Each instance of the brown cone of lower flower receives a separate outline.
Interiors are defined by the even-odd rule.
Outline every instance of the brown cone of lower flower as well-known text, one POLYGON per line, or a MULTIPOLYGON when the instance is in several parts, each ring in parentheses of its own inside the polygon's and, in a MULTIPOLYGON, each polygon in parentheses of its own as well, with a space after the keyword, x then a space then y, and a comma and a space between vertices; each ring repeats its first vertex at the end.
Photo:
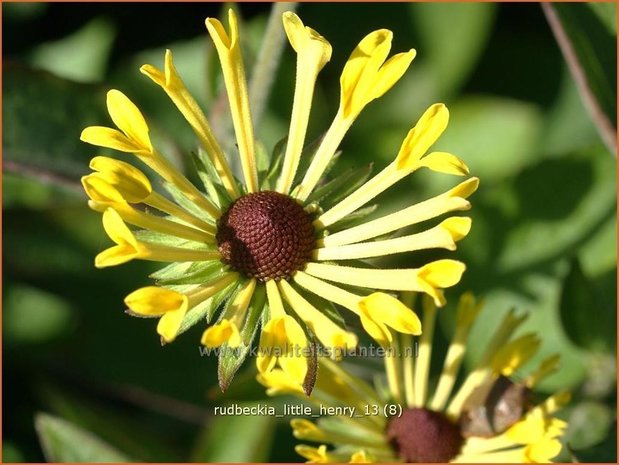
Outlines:
POLYGON ((302 268, 311 257, 311 253, 315 246, 314 228, 310 216, 298 203, 288 196, 273 191, 264 191, 246 195, 234 201, 219 220, 216 238, 223 261, 248 277, 253 277, 261 281, 287 279, 296 271, 302 268))
POLYGON ((412 463, 446 463, 458 455, 464 440, 457 425, 453 423, 441 413, 421 408, 404 409, 401 416, 392 418, 389 422, 387 429, 387 435, 399 455, 404 461, 412 463))

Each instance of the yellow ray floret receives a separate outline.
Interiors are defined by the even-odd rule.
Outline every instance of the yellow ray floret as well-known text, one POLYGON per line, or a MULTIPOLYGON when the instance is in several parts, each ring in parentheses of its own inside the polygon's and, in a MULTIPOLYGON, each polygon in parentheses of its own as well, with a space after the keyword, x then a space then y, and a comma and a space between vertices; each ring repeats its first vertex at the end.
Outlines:
POLYGON ((146 260, 161 261, 198 261, 219 259, 220 255, 218 251, 186 249, 139 241, 125 224, 119 213, 112 208, 107 208, 103 214, 103 225, 106 232, 116 245, 98 254, 95 260, 95 267, 100 268, 118 265, 137 258, 146 260))
POLYGON ((164 72, 151 65, 145 64, 139 70, 164 90, 190 125, 208 155, 226 190, 233 200, 240 195, 231 170, 223 152, 203 112, 184 84, 173 63, 173 56, 171 50, 166 50, 164 68, 164 72))
MULTIPOLYGON (((365 223, 327 236, 319 242, 319 246, 331 247, 330 246, 351 244, 382 235, 441 215, 450 211, 470 209, 470 204, 467 199, 478 187, 480 181, 476 178, 470 178, 444 193, 396 212, 365 223)), ((315 226, 321 227, 320 223, 316 221, 315 226)))
POLYGON ((413 50, 395 55, 385 62, 391 47, 392 35, 391 31, 381 29, 371 33, 364 38, 352 53, 345 66, 340 79, 340 105, 334 120, 324 137, 298 189, 295 193, 295 197, 301 200, 305 200, 316 186, 346 133, 363 108, 371 101, 381 96, 395 84, 402 76, 414 58, 416 52, 413 50))
POLYGON ((295 91, 288 138, 281 173, 277 183, 276 191, 287 194, 291 188, 298 166, 304 144, 309 118, 315 84, 317 76, 320 71, 331 58, 331 45, 322 36, 312 29, 304 25, 297 15, 291 12, 286 12, 283 16, 284 27, 290 43, 297 54, 297 65, 295 91))
POLYGON ((214 43, 220 59, 234 126, 247 192, 255 192, 259 189, 256 166, 253 127, 249 105, 247 86, 239 41, 238 21, 234 12, 231 8, 228 13, 229 35, 225 30, 221 22, 213 18, 207 18, 205 24, 214 43))
POLYGON ((279 289, 284 298, 288 302, 295 312, 311 330, 325 347, 332 351, 332 356, 335 358, 341 351, 351 349, 355 347, 357 343, 357 338, 355 334, 346 331, 338 326, 323 313, 318 310, 305 299, 286 281, 283 280, 278 283, 279 289))
POLYGON ((242 326, 246 312, 253 296, 256 286, 256 280, 252 279, 245 282, 237 292, 230 304, 221 316, 220 321, 206 329, 202 336, 201 343, 209 348, 218 347, 226 343, 229 347, 234 348, 239 347, 242 342, 241 336, 239 330, 242 326))
POLYGON ((445 220, 438 225, 426 231, 419 233, 392 239, 321 248, 314 251, 314 258, 319 261, 332 260, 345 260, 386 256, 392 254, 435 248, 443 248, 449 250, 455 250, 457 241, 461 240, 469 233, 471 226, 471 219, 467 217, 453 217, 445 220))

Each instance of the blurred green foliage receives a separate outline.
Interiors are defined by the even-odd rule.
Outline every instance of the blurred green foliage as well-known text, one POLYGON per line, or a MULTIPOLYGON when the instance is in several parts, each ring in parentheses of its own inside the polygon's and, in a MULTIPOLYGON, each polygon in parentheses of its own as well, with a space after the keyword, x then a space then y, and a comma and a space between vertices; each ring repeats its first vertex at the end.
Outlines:
MULTIPOLYGON (((78 178, 88 171, 88 158, 100 152, 78 141, 81 129, 92 124, 107 125, 103 96, 110 87, 120 88, 145 111, 158 146, 180 166, 190 166, 189 153, 195 147, 191 132, 165 96, 137 72, 142 63, 162 64, 164 48, 172 48, 180 75, 211 115, 221 135, 230 127, 215 104, 223 87, 217 62, 203 26, 204 17, 221 14, 219 4, 75 4, 3 3, 3 251, 4 430, 3 457, 7 461, 132 459, 150 461, 298 461, 288 422, 270 417, 213 417, 213 406, 232 401, 271 402, 253 379, 253 363, 247 363, 225 395, 217 389, 215 360, 199 357, 198 329, 161 348, 152 321, 128 318, 123 312, 123 296, 148 282, 146 275, 158 267, 149 263, 131 263, 115 269, 94 270, 93 257, 108 244, 98 214, 88 211, 78 178)), ((545 392, 566 388, 574 392, 574 403, 561 414, 571 422, 567 439, 574 457, 588 461, 616 461, 616 160, 600 139, 538 4, 445 3, 300 4, 299 16, 333 43, 333 58, 319 78, 309 132, 310 140, 325 130, 337 108, 339 72, 356 42, 369 31, 383 27, 394 31, 394 52, 416 47, 419 55, 402 81, 361 115, 344 142, 340 170, 373 162, 379 168, 393 159, 404 136, 428 104, 443 100, 451 110, 450 126, 435 147, 458 154, 482 180, 480 190, 473 196, 473 231, 455 253, 469 267, 461 285, 447 294, 452 303, 440 313, 441 330, 448 335, 453 331, 453 301, 466 289, 485 296, 487 304, 473 331, 467 363, 473 363, 502 315, 511 307, 531 311, 523 330, 543 330, 544 343, 540 358, 559 351, 563 368, 541 385, 545 392)), ((612 38, 611 47, 591 47, 580 41, 580 52, 596 70, 599 102, 610 114, 616 106, 616 73, 600 72, 596 62, 616 70, 616 4, 563 4, 563 16, 574 19, 572 8, 586 9, 589 21, 569 24, 571 38, 612 38)), ((294 86, 294 57, 287 45, 268 106, 258 131, 268 153, 286 133, 294 86)), ((380 199, 383 212, 433 195, 449 184, 444 176, 419 172, 380 199)), ((268 14, 268 4, 241 4, 248 70, 257 55, 268 14)), ((391 264, 414 263, 417 255, 398 257, 391 264)), ((374 368, 376 361, 354 361, 374 368)))

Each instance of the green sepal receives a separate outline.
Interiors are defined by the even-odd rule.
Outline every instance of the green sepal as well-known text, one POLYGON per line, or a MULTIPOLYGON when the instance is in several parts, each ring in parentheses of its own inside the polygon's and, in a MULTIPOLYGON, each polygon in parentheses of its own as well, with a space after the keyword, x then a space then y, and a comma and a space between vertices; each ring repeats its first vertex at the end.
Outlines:
POLYGON ((177 273, 170 270, 164 278, 157 278, 155 275, 160 272, 153 273, 150 277, 156 279, 159 284, 170 285, 200 285, 221 278, 230 268, 218 260, 203 262, 185 262, 191 265, 185 268, 179 267, 177 273))
POLYGON ((284 138, 275 144, 268 168, 259 172, 260 190, 273 190, 275 186, 274 182, 276 175, 280 174, 288 138, 284 138))
MULTIPOLYGON (((199 149, 197 154, 193 152, 191 153, 191 157, 199 177, 203 184, 207 192, 210 199, 222 210, 226 208, 232 201, 228 193, 225 189, 220 179, 218 174, 209 157, 205 155, 203 150, 199 149)), ((236 179, 232 179, 239 192, 240 188, 236 179)))
POLYGON ((327 228, 330 233, 334 233, 342 230, 351 228, 358 225, 363 224, 366 220, 367 216, 373 213, 377 209, 378 205, 374 204, 357 210, 347 215, 346 216, 327 228))
POLYGON ((216 311, 225 299, 226 299, 231 295, 238 285, 235 281, 225 288, 188 311, 181 324, 178 334, 179 335, 204 319, 205 319, 208 324, 212 319, 216 311))
POLYGON ((209 214, 200 208, 192 201, 185 196, 177 187, 170 183, 164 181, 161 184, 170 195, 173 199, 178 205, 199 218, 209 223, 214 224, 212 219, 209 214))
POLYGON ((360 187, 369 177, 373 169, 373 163, 365 166, 354 168, 350 168, 343 173, 326 183, 322 186, 314 190, 305 203, 318 202, 321 208, 326 211, 360 187))
POLYGON ((236 348, 230 348, 227 343, 222 345, 219 352, 218 375, 219 385, 222 391, 225 391, 229 386, 234 376, 245 360, 248 354, 259 325, 259 321, 264 309, 266 301, 266 288, 262 285, 258 285, 255 290, 248 308, 246 317, 242 328, 240 332, 241 340, 240 346, 236 348))
POLYGON ((207 244, 202 242, 194 241, 164 233, 150 230, 138 230, 132 232, 139 241, 175 247, 181 247, 185 249, 196 250, 215 250, 215 244, 207 244))

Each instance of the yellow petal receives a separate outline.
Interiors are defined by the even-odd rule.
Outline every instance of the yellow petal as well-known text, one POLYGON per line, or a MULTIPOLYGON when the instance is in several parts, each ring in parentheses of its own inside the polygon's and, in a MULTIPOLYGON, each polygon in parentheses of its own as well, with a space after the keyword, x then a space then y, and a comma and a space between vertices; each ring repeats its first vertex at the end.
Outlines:
POLYGON ((268 373, 275 367, 277 360, 276 354, 274 353, 278 344, 277 336, 278 336, 276 329, 274 327, 279 323, 279 319, 272 319, 263 327, 260 338, 259 352, 256 358, 256 364, 257 368, 260 373, 268 373))
POLYGON ((326 433, 313 422, 305 419, 298 418, 291 420, 290 425, 293 430, 293 435, 298 439, 302 439, 314 441, 323 441, 327 439, 326 433))
POLYGON ((92 173, 92 174, 82 177, 81 180, 82 185, 86 193, 90 199, 97 203, 124 203, 125 199, 119 191, 115 187, 111 185, 98 173, 92 173))
POLYGON ((286 349, 285 354, 279 358, 279 363, 283 370, 290 375, 293 380, 302 383, 307 373, 308 366, 306 354, 308 343, 304 332, 302 328, 296 320, 287 314, 283 319, 285 331, 286 349))
POLYGON ((418 271, 417 278, 417 282, 424 292, 425 292, 433 298, 436 306, 440 307, 445 304, 444 296, 439 289, 450 287, 458 283, 466 268, 464 264, 458 261, 445 259, 436 261, 424 266, 418 271))
POLYGON ((100 253, 95 258, 95 268, 102 268, 119 265, 130 261, 138 256, 137 250, 129 244, 124 244, 122 245, 117 245, 107 249, 100 253))
MULTIPOLYGON (((337 349, 351 349, 357 345, 357 337, 341 328, 306 300, 287 282, 283 280, 278 283, 281 293, 296 313, 318 338, 323 345, 330 350, 337 349)), ((334 350, 334 355, 337 355, 334 350)))
POLYGON ((81 134, 80 138, 83 142, 102 147, 109 148, 123 152, 134 153, 138 153, 142 152, 143 148, 130 139, 123 133, 115 129, 98 126, 92 126, 84 129, 81 134))
POLYGON ((382 322, 401 333, 416 335, 421 334, 421 322, 415 313, 409 308, 393 296, 380 292, 375 292, 359 301, 359 306, 372 320, 382 322))
POLYGON ((172 342, 177 336, 184 318, 187 312, 186 309, 178 309, 180 310, 168 312, 161 317, 157 326, 157 332, 163 339, 166 343, 172 342))
POLYGON ((307 463, 329 463, 330 461, 329 456, 327 452, 326 445, 322 445, 317 448, 309 446, 303 445, 296 445, 295 450, 298 454, 307 459, 307 463))
POLYGON ((374 319, 364 308, 360 310, 360 318, 363 328, 377 343, 383 347, 389 347, 393 340, 393 336, 387 326, 381 321, 374 319))
POLYGON ((107 208, 103 214, 102 220, 104 229, 110 238, 118 245, 130 245, 137 250, 138 248, 138 242, 133 234, 126 225, 117 211, 112 208, 107 208))
POLYGON ((447 127, 449 116, 449 112, 444 104, 439 103, 433 105, 426 110, 413 129, 409 132, 402 145, 396 160, 397 168, 403 170, 410 171, 419 166, 418 163, 421 158, 447 127))
POLYGON ((149 180, 141 171, 130 164, 122 161, 107 157, 97 156, 92 159, 90 163, 90 168, 98 172, 100 177, 108 183, 116 188, 125 200, 130 203, 138 203, 143 201, 149 196, 152 191, 152 187, 149 180))
POLYGON ((499 349, 492 360, 492 367, 495 372, 503 374, 505 376, 512 376, 514 372, 532 358, 538 351, 541 345, 541 340, 537 334, 530 333, 511 341, 499 349))
POLYGON ((387 92, 405 73, 416 55, 416 51, 412 49, 407 52, 397 54, 387 60, 379 70, 376 77, 374 85, 372 89, 372 95, 373 99, 379 98, 387 92))
POLYGON ((258 374, 256 378, 263 386, 267 387, 267 395, 272 396, 278 394, 295 394, 304 395, 304 393, 302 385, 294 380, 286 373, 280 369, 274 369, 273 371, 258 374))
POLYGON ((381 29, 368 34, 358 45, 352 53, 344 67, 340 80, 341 89, 340 108, 345 118, 355 118, 367 103, 373 99, 372 88, 379 69, 386 59, 390 50, 393 35, 391 31, 385 29, 381 29))
POLYGON ((226 319, 223 319, 218 323, 206 329, 203 334, 201 341, 202 344, 210 348, 218 347, 226 343, 232 348, 237 348, 241 343, 240 334, 236 324, 226 319))
POLYGON ((434 171, 442 173, 460 176, 464 176, 469 174, 469 170, 466 164, 460 159, 454 155, 446 152, 433 152, 426 155, 419 161, 418 166, 422 167, 426 167, 434 171))
POLYGON ((235 200, 239 195, 238 189, 230 167, 220 146, 203 112, 183 82, 173 63, 173 56, 171 50, 166 50, 165 57, 165 73, 151 65, 143 65, 139 71, 150 78, 164 90, 190 125, 204 148, 228 193, 235 200))
POLYGON ((359 450, 361 451, 354 452, 351 456, 349 464, 350 463, 371 463, 373 462, 364 450, 359 450))
POLYGON ((277 183, 277 192, 288 193, 295 177, 300 159, 306 134, 316 78, 318 74, 331 57, 331 46, 322 36, 312 29, 304 26, 300 19, 293 12, 286 12, 283 16, 284 27, 290 42, 297 53, 297 69, 294 98, 288 138, 281 173, 277 183))
POLYGON ((236 16, 233 10, 229 9, 228 19, 230 31, 228 36, 223 26, 217 19, 207 18, 205 23, 217 50, 221 63, 226 88, 241 161, 241 165, 247 189, 250 193, 258 190, 257 167, 255 157, 255 146, 247 86, 242 58, 239 46, 238 24, 236 16))
POLYGON ((562 446, 561 441, 557 439, 547 437, 542 440, 527 446, 524 452, 525 458, 532 463, 548 463, 561 452, 562 446))
POLYGON ((107 106, 109 114, 117 127, 132 141, 144 151, 148 152, 152 152, 152 147, 148 133, 149 129, 143 116, 135 104, 130 100, 120 91, 113 89, 108 92, 107 97, 107 106))
POLYGON ((147 316, 154 316, 163 315, 169 312, 174 313, 179 311, 186 312, 188 308, 188 299, 185 295, 170 289, 154 286, 148 286, 137 290, 128 295, 123 302, 135 313, 147 316))
POLYGON ((332 51, 331 46, 327 40, 312 28, 304 26, 300 18, 294 12, 285 12, 282 17, 284 28, 290 43, 294 50, 299 54, 317 55, 319 58, 317 61, 318 70, 322 69, 326 63, 330 60, 332 51))

